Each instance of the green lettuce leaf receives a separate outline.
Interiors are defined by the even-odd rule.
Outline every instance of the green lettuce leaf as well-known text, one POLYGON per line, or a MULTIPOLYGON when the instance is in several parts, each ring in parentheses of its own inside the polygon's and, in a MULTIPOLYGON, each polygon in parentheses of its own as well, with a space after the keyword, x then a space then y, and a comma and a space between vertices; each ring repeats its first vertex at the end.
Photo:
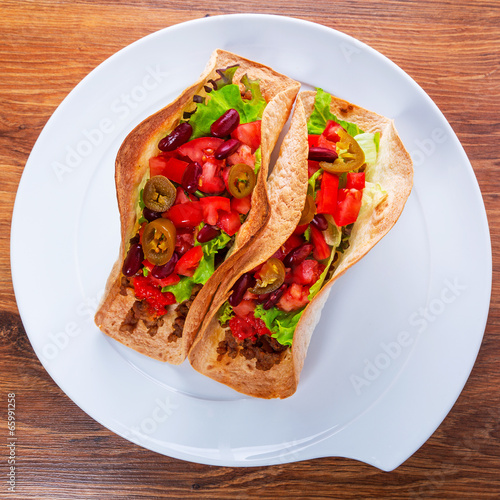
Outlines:
POLYGON ((176 299, 177 303, 181 303, 190 298, 195 283, 192 278, 183 276, 178 283, 164 287, 162 288, 162 292, 169 292, 173 293, 176 299))
POLYGON ((262 319, 266 325, 266 326, 272 333, 272 337, 278 340, 279 343, 286 346, 291 346, 293 341, 293 337, 295 329, 302 314, 303 310, 288 312, 282 311, 275 307, 265 310, 260 303, 256 307, 254 313, 256 317, 262 319))
POLYGON ((261 147, 259 146, 257 150, 256 150, 254 154, 255 158, 255 164, 254 169, 255 175, 257 175, 261 167, 261 160, 262 162, 261 153, 261 147))
POLYGON ((231 239, 232 238, 221 230, 221 234, 217 237, 203 244, 202 243, 203 256, 193 276, 194 283, 205 284, 214 272, 214 258, 217 252, 228 244, 231 239))
POLYGON ((365 187, 363 190, 362 203, 358 219, 364 216, 370 212, 376 207, 384 200, 387 198, 388 194, 382 187, 379 183, 374 183, 366 181, 365 183, 365 187))
POLYGON ((226 301, 219 311, 219 321, 221 325, 225 325, 231 318, 235 316, 235 314, 231 305, 226 301))
POLYGON ((308 182, 308 194, 312 196, 315 200, 316 196, 316 181, 323 171, 320 167, 309 179, 308 182))
POLYGON ((253 97, 249 100, 243 100, 241 96, 239 86, 235 84, 230 84, 226 85, 220 89, 212 91, 208 96, 205 103, 199 103, 194 114, 190 117, 189 122, 193 128, 192 139, 210 135, 210 125, 229 109, 235 109, 239 112, 240 118, 240 123, 248 123, 261 119, 266 103, 261 95, 259 89, 258 96, 254 94, 255 82, 251 88, 253 97))
POLYGON ((310 288, 308 298, 310 301, 319 292, 325 280, 327 275, 336 253, 335 248, 332 247, 330 257, 328 261, 324 270, 318 279, 310 288))
POLYGON ((323 91, 323 90, 318 87, 313 111, 309 119, 307 125, 309 134, 314 134, 319 135, 324 131, 327 121, 332 120, 339 124, 353 137, 361 133, 362 132, 357 125, 338 119, 330 110, 330 106, 332 98, 330 94, 323 91))
POLYGON ((376 137, 380 135, 379 133, 363 133, 355 136, 354 138, 358 143, 365 155, 365 162, 369 168, 376 163, 377 157, 377 153, 378 149, 376 137))

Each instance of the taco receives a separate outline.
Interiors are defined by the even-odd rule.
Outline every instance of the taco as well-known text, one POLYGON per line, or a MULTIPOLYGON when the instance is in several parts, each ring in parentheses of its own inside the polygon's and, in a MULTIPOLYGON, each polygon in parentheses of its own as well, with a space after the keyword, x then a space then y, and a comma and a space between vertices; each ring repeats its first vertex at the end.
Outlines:
POLYGON ((358 261, 393 227, 400 215, 412 188, 413 171, 411 159, 400 139, 391 120, 319 90, 299 93, 287 143, 282 147, 283 156, 287 157, 287 148, 308 149, 308 159, 271 174, 268 185, 271 204, 270 220, 258 240, 248 248, 249 259, 222 282, 213 300, 210 314, 205 319, 189 355, 190 362, 196 370, 247 395, 263 398, 287 398, 296 391, 312 333, 320 317, 321 311, 337 278, 358 261), (299 174, 308 178, 301 187, 288 185, 286 179, 299 174), (285 211, 287 203, 301 199, 301 209, 285 211), (296 126, 296 121, 307 121, 307 129, 296 126), (273 201, 284 197, 283 205, 273 201))
POLYGON ((118 151, 115 168, 116 189, 121 226, 121 242, 119 256, 108 279, 103 299, 95 317, 96 324, 106 334, 138 352, 159 360, 179 364, 185 359, 199 325, 208 310, 220 280, 240 258, 246 247, 265 225, 269 217, 269 205, 266 188, 270 155, 289 116, 300 84, 270 68, 222 50, 215 50, 199 79, 173 102, 138 125, 127 137, 118 151))

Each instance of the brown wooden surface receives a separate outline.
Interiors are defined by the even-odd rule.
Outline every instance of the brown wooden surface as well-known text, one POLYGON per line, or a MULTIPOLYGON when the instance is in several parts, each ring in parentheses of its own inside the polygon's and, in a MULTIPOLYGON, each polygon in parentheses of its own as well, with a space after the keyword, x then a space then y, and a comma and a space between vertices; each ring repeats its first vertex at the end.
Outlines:
MULTIPOLYGON (((500 312, 498 278, 500 167, 500 3, 496 0, 433 1, 429 0, 316 0, 234 1, 216 2, 143 0, 114 3, 109 0, 62 0, 22 1, 0 0, 0 402, 0 446, 5 450, 7 394, 11 391, 17 393, 17 494, 7 492, 7 450, 0 454, 0 498, 42 499, 229 498, 500 498, 500 312), (205 16, 242 12, 282 14, 325 24, 353 36, 379 50, 403 68, 428 92, 454 128, 470 159, 482 191, 490 223, 494 263, 494 281, 490 314, 481 351, 466 387, 447 418, 425 445, 395 471, 388 474, 356 461, 337 458, 325 458, 270 467, 248 468, 213 467, 180 461, 149 452, 111 433, 82 412, 52 381, 33 352, 19 317, 11 281, 9 246, 11 215, 17 187, 30 151, 47 120, 73 87, 90 71, 115 52, 143 36, 167 26, 205 16)), ((26 244, 37 244, 30 240, 28 226, 26 244)))

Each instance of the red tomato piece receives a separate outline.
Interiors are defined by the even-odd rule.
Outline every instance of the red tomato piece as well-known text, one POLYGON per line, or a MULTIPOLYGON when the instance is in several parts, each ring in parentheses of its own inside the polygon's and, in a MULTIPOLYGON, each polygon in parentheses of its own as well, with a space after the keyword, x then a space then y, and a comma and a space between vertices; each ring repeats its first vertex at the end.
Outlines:
POLYGON ((236 152, 231 155, 227 158, 227 165, 234 165, 239 163, 243 163, 248 165, 254 168, 255 162, 255 156, 252 152, 251 148, 243 143, 236 151, 236 152))
POLYGON ((173 273, 171 274, 165 278, 159 279, 154 277, 150 274, 148 277, 152 283, 158 286, 163 287, 173 285, 179 282, 180 278, 177 274, 173 273))
POLYGON ((244 317, 248 314, 254 312, 256 304, 254 300, 247 300, 243 299, 238 306, 237 306, 232 307, 234 311, 237 316, 244 317))
POLYGON ((202 165, 202 173, 199 179, 199 190, 208 194, 219 194, 223 192, 226 186, 222 174, 222 162, 220 161, 209 159, 202 165))
POLYGON ((293 232, 294 235, 300 235, 304 233, 307 229, 309 225, 310 224, 304 224, 300 226, 297 226, 295 230, 293 232))
POLYGON ((348 174, 347 172, 346 187, 348 189, 356 189, 360 190, 364 189, 365 185, 365 173, 363 172, 356 173, 354 172, 349 172, 348 174))
POLYGON ((337 207, 334 215, 334 219, 337 226, 341 227, 356 222, 362 202, 362 191, 355 189, 348 189, 347 188, 339 190, 338 197, 337 207))
POLYGON ((250 147, 252 152, 253 152, 260 146, 261 142, 261 120, 252 122, 238 125, 238 127, 231 133, 231 137, 236 139, 246 145, 250 147))
POLYGON ((280 299, 277 305, 279 308, 287 312, 300 309, 306 305, 309 301, 308 297, 309 293, 309 287, 305 286, 296 283, 292 283, 287 289, 283 295, 280 299))
POLYGON ((215 151, 225 140, 213 137, 202 137, 200 138, 194 139, 180 146, 177 150, 178 154, 188 158, 194 162, 198 162, 201 166, 211 155, 212 157, 215 151))
POLYGON ((176 264, 174 272, 181 275, 186 276, 192 277, 198 266, 203 256, 203 251, 201 246, 194 246, 183 255, 176 264))
POLYGON ((320 147, 332 150, 336 152, 336 143, 331 141, 327 139, 322 135, 320 135, 318 141, 318 147, 320 147))
POLYGON ((166 212, 162 214, 162 217, 170 219, 176 228, 191 228, 195 227, 201 223, 203 219, 203 213, 201 204, 198 202, 189 201, 181 204, 174 205, 166 212))
POLYGON ((178 159, 174 157, 167 158, 161 155, 161 156, 154 157, 149 159, 150 173, 151 177, 158 175, 163 175, 172 181, 180 184, 182 181, 182 176, 188 164, 187 162, 178 159))
POLYGON ((231 204, 230 199, 225 197, 219 196, 208 196, 200 199, 200 203, 203 211, 203 221, 210 225, 215 225, 219 218, 219 211, 231 212, 231 204))
POLYGON ((241 226, 240 218, 238 212, 234 211, 226 212, 222 210, 219 214, 219 219, 217 223, 217 226, 224 231, 230 236, 234 235, 238 231, 241 226))
POLYGON ((300 236, 295 234, 292 234, 286 241, 283 246, 284 246, 285 255, 286 254, 287 254, 294 249, 300 246, 304 243, 304 239, 300 236))
POLYGON ((308 177, 310 178, 318 169, 319 171, 320 166, 318 161, 308 160, 308 177))
POLYGON ((319 278, 321 274, 325 268, 325 266, 316 260, 312 259, 306 259, 293 269, 292 274, 293 278, 293 282, 302 285, 311 285, 315 283, 319 278))
POLYGON ((158 287, 152 284, 148 278, 141 276, 136 276, 133 281, 134 285, 134 290, 136 298, 140 300, 144 300, 148 303, 151 314, 162 315, 166 313, 165 306, 175 303, 175 298, 173 294, 168 292, 162 293, 158 287))
POLYGON ((328 120, 324 130, 322 134, 327 140, 332 142, 335 143, 339 141, 340 137, 338 133, 339 130, 344 130, 342 126, 334 121, 332 120, 328 120))
POLYGON ((337 196, 339 184, 339 177, 336 175, 325 171, 322 176, 321 187, 317 194, 316 202, 318 214, 334 214, 337 206, 337 196))
POLYGON ((251 194, 247 196, 242 198, 232 198, 230 203, 231 205, 231 210, 235 211, 241 214, 245 215, 250 211, 251 205, 251 194))
POLYGON ((323 233, 319 230, 313 226, 311 226, 311 241, 314 246, 313 255, 315 259, 319 260, 323 260, 329 258, 331 252, 330 248, 326 242, 323 233))
POLYGON ((312 147, 317 147, 318 145, 319 135, 309 134, 308 137, 308 142, 309 148, 312 147))

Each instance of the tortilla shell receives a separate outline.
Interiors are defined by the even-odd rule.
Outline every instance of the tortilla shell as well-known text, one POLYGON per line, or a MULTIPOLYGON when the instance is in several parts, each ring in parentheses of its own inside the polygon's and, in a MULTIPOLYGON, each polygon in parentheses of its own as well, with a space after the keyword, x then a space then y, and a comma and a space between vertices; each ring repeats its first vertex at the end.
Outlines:
MULTIPOLYGON (((193 367, 200 372, 247 395, 263 398, 287 398, 296 391, 313 331, 320 318, 321 312, 336 279, 361 258, 393 227, 400 215, 412 188, 413 172, 411 159, 400 139, 391 120, 355 105, 334 97, 331 106, 331 112, 340 119, 357 124, 364 132, 380 132, 379 152, 375 166, 366 172, 367 180, 374 183, 379 183, 387 193, 387 197, 372 210, 361 212, 352 230, 349 247, 338 261, 335 271, 319 292, 306 307, 296 328, 292 347, 288 348, 283 359, 267 371, 257 370, 255 359, 248 360, 239 354, 233 359, 224 354, 218 362, 217 348, 219 341, 224 339, 225 333, 219 323, 217 312, 231 294, 231 289, 240 275, 251 270, 274 254, 294 230, 295 226, 282 230, 280 216, 286 204, 298 197, 304 205, 304 194, 307 187, 307 162, 299 161, 278 172, 273 171, 268 183, 271 205, 270 220, 254 246, 247 262, 241 264, 241 268, 221 284, 212 304, 211 313, 205 320, 189 355, 189 359, 193 367), (292 170, 303 179, 305 187, 293 183, 292 170), (284 205, 275 202, 281 198, 286 199, 284 205)), ((288 136, 289 141, 283 144, 282 154, 284 158, 294 158, 295 151, 291 155, 287 148, 308 148, 307 131, 294 122, 304 120, 300 108, 303 104, 306 118, 310 115, 314 106, 315 91, 300 92, 288 136)))
POLYGON ((142 122, 129 134, 118 151, 115 167, 115 179, 121 227, 121 242, 119 256, 107 281, 104 295, 95 317, 96 324, 104 333, 141 353, 156 359, 174 364, 182 363, 186 356, 201 322, 210 307, 212 297, 219 285, 219 279, 230 271, 233 262, 237 262, 245 247, 264 226, 269 218, 269 206, 266 183, 271 152, 277 141, 282 128, 288 119, 295 98, 300 87, 299 83, 267 67, 218 48, 213 53, 199 80, 181 94, 175 101, 142 122), (120 327, 135 300, 129 289, 126 296, 120 294, 121 282, 121 268, 128 249, 130 239, 137 233, 139 213, 137 202, 140 191, 149 175, 149 159, 161 153, 157 147, 158 142, 177 126, 187 106, 192 105, 194 95, 206 95, 204 87, 210 80, 220 78, 215 70, 239 64, 233 79, 233 83, 239 83, 242 76, 246 74, 251 80, 259 79, 261 91, 267 103, 263 114, 261 128, 261 167, 252 196, 252 208, 245 222, 239 230, 229 256, 204 286, 192 304, 186 318, 182 337, 176 341, 168 342, 168 336, 172 332, 178 304, 170 305, 168 314, 164 316, 164 323, 153 337, 149 333, 140 319, 138 326, 132 333, 120 331, 120 327))

